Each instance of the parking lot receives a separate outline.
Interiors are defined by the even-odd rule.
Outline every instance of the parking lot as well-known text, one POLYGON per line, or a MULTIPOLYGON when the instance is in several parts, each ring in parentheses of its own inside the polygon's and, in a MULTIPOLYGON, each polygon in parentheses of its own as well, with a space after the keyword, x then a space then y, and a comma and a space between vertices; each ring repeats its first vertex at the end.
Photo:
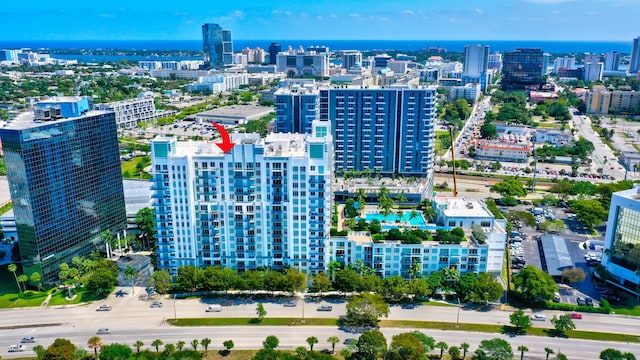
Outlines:
MULTIPOLYGON (((561 220, 567 225, 566 229, 556 235, 564 239, 573 266, 581 268, 586 272, 586 279, 571 286, 564 284, 559 284, 560 303, 577 304, 577 298, 592 298, 596 304, 600 301, 601 295, 594 285, 591 273, 598 259, 601 259, 602 247, 593 245, 601 242, 602 236, 590 236, 583 225, 571 214, 566 212, 564 208, 545 208, 541 215, 546 219, 551 218, 561 220), (592 244, 592 249, 587 245, 592 244)), ((514 236, 510 236, 510 251, 512 262, 512 272, 517 272, 526 265, 531 265, 543 269, 541 238, 542 233, 531 227, 522 226, 514 236)), ((520 205, 509 210, 529 210, 534 207, 520 205)))

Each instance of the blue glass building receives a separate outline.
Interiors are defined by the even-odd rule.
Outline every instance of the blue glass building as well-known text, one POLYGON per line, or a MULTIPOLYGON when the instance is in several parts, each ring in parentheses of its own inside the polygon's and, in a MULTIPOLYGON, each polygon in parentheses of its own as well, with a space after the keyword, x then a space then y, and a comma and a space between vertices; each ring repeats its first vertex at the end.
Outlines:
POLYGON ((232 41, 231 30, 223 30, 219 24, 207 23, 202 26, 204 60, 204 67, 208 69, 214 68, 217 69, 223 69, 225 65, 233 64, 233 45, 232 41))
POLYGON ((35 120, 32 114, 26 112, 0 130, 19 241, 19 246, 24 274, 40 273, 44 284, 51 285, 58 281, 59 264, 65 262, 70 263, 73 257, 85 255, 92 251, 104 248, 101 237, 105 229, 115 233, 126 229, 126 219, 115 117, 115 113, 93 111, 79 118, 35 120))

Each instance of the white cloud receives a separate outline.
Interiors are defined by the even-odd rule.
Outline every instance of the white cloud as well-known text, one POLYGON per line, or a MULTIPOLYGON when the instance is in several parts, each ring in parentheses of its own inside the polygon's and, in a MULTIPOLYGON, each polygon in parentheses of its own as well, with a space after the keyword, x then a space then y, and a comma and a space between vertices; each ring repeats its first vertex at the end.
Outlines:
POLYGON ((478 14, 483 14, 484 11, 481 9, 477 8, 473 10, 475 11, 474 12, 478 14))
POLYGON ((458 21, 458 19, 453 17, 451 18, 450 18, 447 20, 451 23, 457 23, 458 21))
POLYGON ((360 14, 356 13, 352 13, 350 14, 349 15, 349 16, 355 18, 360 17, 360 14))
POLYGON ((329 16, 330 18, 334 18, 334 19, 339 17, 335 14, 330 14, 329 16))
POLYGON ((416 13, 412 10, 404 10, 399 12, 401 13, 399 14, 408 15, 413 15, 416 13))
POLYGON ((244 12, 237 10, 235 11, 233 11, 230 16, 232 17, 239 18, 244 18, 245 15, 244 12))

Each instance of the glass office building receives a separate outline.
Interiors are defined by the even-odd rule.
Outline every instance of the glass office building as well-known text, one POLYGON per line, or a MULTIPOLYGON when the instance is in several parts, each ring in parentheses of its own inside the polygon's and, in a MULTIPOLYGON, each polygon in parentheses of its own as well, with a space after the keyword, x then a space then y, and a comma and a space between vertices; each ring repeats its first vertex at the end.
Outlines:
POLYGON ((204 64, 205 68, 209 69, 213 68, 218 69, 224 68, 224 65, 228 65, 233 64, 233 47, 231 30, 223 30, 219 24, 210 23, 202 25, 204 64))
POLYGON ((105 248, 101 239, 103 231, 110 230, 113 234, 126 228, 126 218, 115 117, 115 113, 94 111, 78 118, 35 120, 32 113, 24 113, 0 130, 19 241, 19 247, 24 273, 28 275, 38 271, 42 276, 43 283, 49 285, 57 283, 59 263, 70 262, 73 257, 85 255, 92 251, 105 248))
POLYGON ((611 273, 615 282, 632 292, 636 292, 640 283, 640 238, 637 233, 640 228, 640 185, 636 184, 634 188, 614 193, 612 196, 604 247, 603 264, 611 273))
POLYGON ((541 49, 517 49, 513 51, 505 51, 503 59, 503 69, 502 67, 503 76, 501 82, 503 90, 515 90, 538 89, 542 82, 544 55, 541 49))

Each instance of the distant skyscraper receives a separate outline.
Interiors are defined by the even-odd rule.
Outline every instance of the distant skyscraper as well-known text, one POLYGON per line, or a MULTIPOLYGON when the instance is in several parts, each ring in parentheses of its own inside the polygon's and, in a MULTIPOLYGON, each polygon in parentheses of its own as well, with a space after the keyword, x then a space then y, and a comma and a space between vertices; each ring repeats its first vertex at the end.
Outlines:
POLYGON ((351 69, 356 63, 360 64, 361 66, 362 62, 362 53, 358 51, 352 50, 342 51, 342 67, 347 70, 351 69))
POLYGON ((544 56, 542 50, 534 48, 530 49, 518 49, 511 51, 505 51, 503 61, 503 77, 501 82, 504 90, 522 90, 528 88, 538 88, 542 82, 542 72, 544 56))
POLYGON ((58 282, 59 264, 70 263, 74 256, 82 256, 98 249, 104 249, 103 232, 109 230, 114 234, 125 229, 127 222, 126 217, 115 116, 115 112, 91 111, 78 117, 66 119, 57 117, 55 109, 37 109, 38 118, 34 121, 33 113, 22 114, 0 130, 0 136, 3 146, 12 201, 18 233, 20 254, 25 274, 39 273, 47 287, 58 282))
POLYGON ((575 59, 574 57, 570 57, 564 56, 566 57, 560 57, 555 59, 554 62, 554 74, 558 74, 560 69, 574 69, 576 68, 575 63, 575 59))
POLYGON ((233 45, 232 41, 231 30, 223 30, 219 24, 209 23, 202 25, 204 61, 204 68, 211 68, 222 69, 226 65, 233 64, 233 45))
POLYGON ((490 54, 488 58, 488 69, 495 69, 499 71, 501 71, 502 67, 502 54, 500 53, 493 53, 495 54, 490 54))
POLYGON ((632 73, 636 73, 640 71, 640 37, 638 37, 633 40, 633 45, 632 49, 631 60, 629 70, 632 73))
POLYGON ((269 64, 274 65, 278 64, 277 63, 277 55, 282 49, 280 44, 278 43, 272 42, 269 47, 268 49, 269 55, 269 64))
POLYGON ((605 61, 604 70, 607 71, 618 71, 619 69, 620 57, 620 53, 616 52, 617 51, 613 51, 606 54, 605 61))
POLYGON ((589 81, 602 81, 602 75, 604 66, 602 62, 587 62, 584 66, 583 80, 588 82, 589 81))
POLYGON ((486 73, 488 67, 489 47, 488 45, 481 45, 477 44, 475 45, 466 45, 464 49, 464 62, 463 75, 470 77, 480 77, 482 73, 486 73))

